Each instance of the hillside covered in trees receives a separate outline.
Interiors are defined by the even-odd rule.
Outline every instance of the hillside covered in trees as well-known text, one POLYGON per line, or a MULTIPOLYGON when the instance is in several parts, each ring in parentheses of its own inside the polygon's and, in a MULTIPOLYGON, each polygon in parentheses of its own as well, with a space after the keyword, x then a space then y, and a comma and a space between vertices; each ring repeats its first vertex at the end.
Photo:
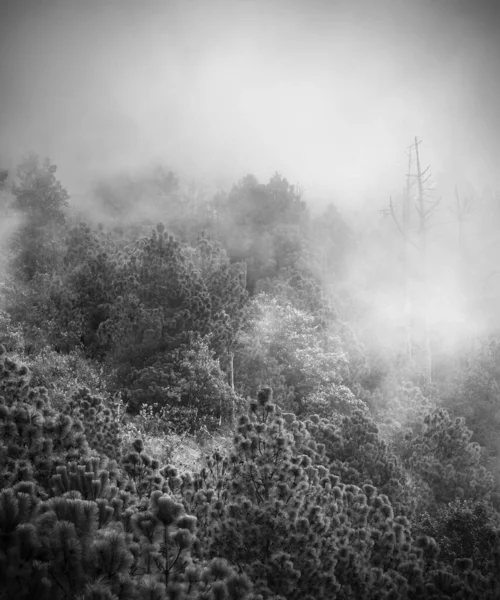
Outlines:
MULTIPOLYGON (((226 192, 200 195, 185 189, 176 174, 162 167, 95 185, 93 210, 79 214, 50 160, 33 155, 1 176, 2 250, 0 277, 0 599, 75 600, 202 600, 498 599, 500 595, 500 370, 500 343, 490 322, 471 337, 470 327, 453 328, 453 343, 447 344, 447 332, 428 323, 432 368, 427 372, 420 326, 416 312, 408 350, 408 314, 390 311, 389 297, 397 304, 403 297, 402 239, 389 216, 367 226, 344 216, 333 204, 314 215, 299 188, 277 173, 265 184, 248 174, 226 192)), ((478 207, 484 243, 494 238, 493 199, 478 207)), ((486 313, 485 305, 471 302, 464 316, 471 320, 486 313)))

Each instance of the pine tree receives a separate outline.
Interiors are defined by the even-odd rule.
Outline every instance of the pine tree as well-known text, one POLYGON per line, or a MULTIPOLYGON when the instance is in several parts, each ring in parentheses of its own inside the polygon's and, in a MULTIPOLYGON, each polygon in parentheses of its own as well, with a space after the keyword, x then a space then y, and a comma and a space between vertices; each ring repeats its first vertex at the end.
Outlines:
POLYGON ((15 237, 12 243, 15 254, 14 265, 21 277, 29 281, 34 278, 36 274, 51 274, 56 271, 60 257, 59 249, 61 229, 67 220, 65 210, 68 205, 69 195, 55 176, 57 168, 48 158, 42 161, 35 155, 30 155, 18 166, 17 173, 18 182, 11 188, 15 198, 14 207, 24 218, 24 222, 15 237))

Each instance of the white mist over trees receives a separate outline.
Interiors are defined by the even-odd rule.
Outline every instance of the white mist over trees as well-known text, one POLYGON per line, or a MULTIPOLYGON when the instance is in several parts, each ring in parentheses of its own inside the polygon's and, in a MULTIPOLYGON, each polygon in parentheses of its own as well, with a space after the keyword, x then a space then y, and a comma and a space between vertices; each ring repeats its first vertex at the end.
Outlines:
POLYGON ((79 3, 48 0, 2 4, 0 25, 0 589, 11 598, 47 600, 309 600, 366 598, 496 600, 500 597, 500 339, 499 194, 498 47, 496 22, 500 9, 481 0, 473 5, 461 0, 259 2, 108 1, 79 3))

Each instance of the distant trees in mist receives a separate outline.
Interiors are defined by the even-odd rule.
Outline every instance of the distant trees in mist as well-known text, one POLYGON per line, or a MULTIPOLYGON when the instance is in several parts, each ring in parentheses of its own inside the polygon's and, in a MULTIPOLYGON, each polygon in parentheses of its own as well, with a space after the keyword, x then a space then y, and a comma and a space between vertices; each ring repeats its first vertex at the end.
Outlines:
POLYGON ((174 173, 163 167, 101 183, 94 188, 94 219, 79 220, 52 162, 32 155, 20 164, 15 177, 1 177, 8 215, 15 215, 0 278, 0 598, 210 600, 419 599, 500 597, 500 472, 496 427, 500 412, 498 339, 483 339, 464 365, 451 354, 431 382, 406 356, 390 306, 375 323, 380 288, 398 288, 397 274, 387 270, 395 239, 373 218, 369 234, 332 204, 314 215, 301 189, 276 172, 266 184, 248 174, 226 192, 211 193, 186 187, 174 173), (195 450, 202 455, 190 470, 175 463, 195 450))

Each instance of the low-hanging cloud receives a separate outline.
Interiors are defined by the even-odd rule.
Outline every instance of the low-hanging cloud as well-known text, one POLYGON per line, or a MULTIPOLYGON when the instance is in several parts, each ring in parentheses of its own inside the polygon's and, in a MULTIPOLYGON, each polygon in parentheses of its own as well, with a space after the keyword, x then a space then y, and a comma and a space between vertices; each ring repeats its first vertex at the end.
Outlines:
POLYGON ((406 167, 404 150, 416 134, 424 138, 431 164, 452 179, 459 174, 482 185, 496 183, 494 165, 499 156, 498 119, 492 109, 498 86, 495 61, 499 48, 490 26, 495 9, 481 0, 472 14, 463 1, 438 0, 415 3, 408 0, 312 2, 167 2, 80 2, 44 1, 7 2, 0 34, 0 157, 17 156, 31 150, 49 155, 59 168, 61 178, 75 198, 105 173, 158 161, 188 175, 228 185, 249 171, 266 180, 276 169, 304 186, 311 196, 332 196, 352 202, 362 197, 377 198, 398 186, 406 167))

